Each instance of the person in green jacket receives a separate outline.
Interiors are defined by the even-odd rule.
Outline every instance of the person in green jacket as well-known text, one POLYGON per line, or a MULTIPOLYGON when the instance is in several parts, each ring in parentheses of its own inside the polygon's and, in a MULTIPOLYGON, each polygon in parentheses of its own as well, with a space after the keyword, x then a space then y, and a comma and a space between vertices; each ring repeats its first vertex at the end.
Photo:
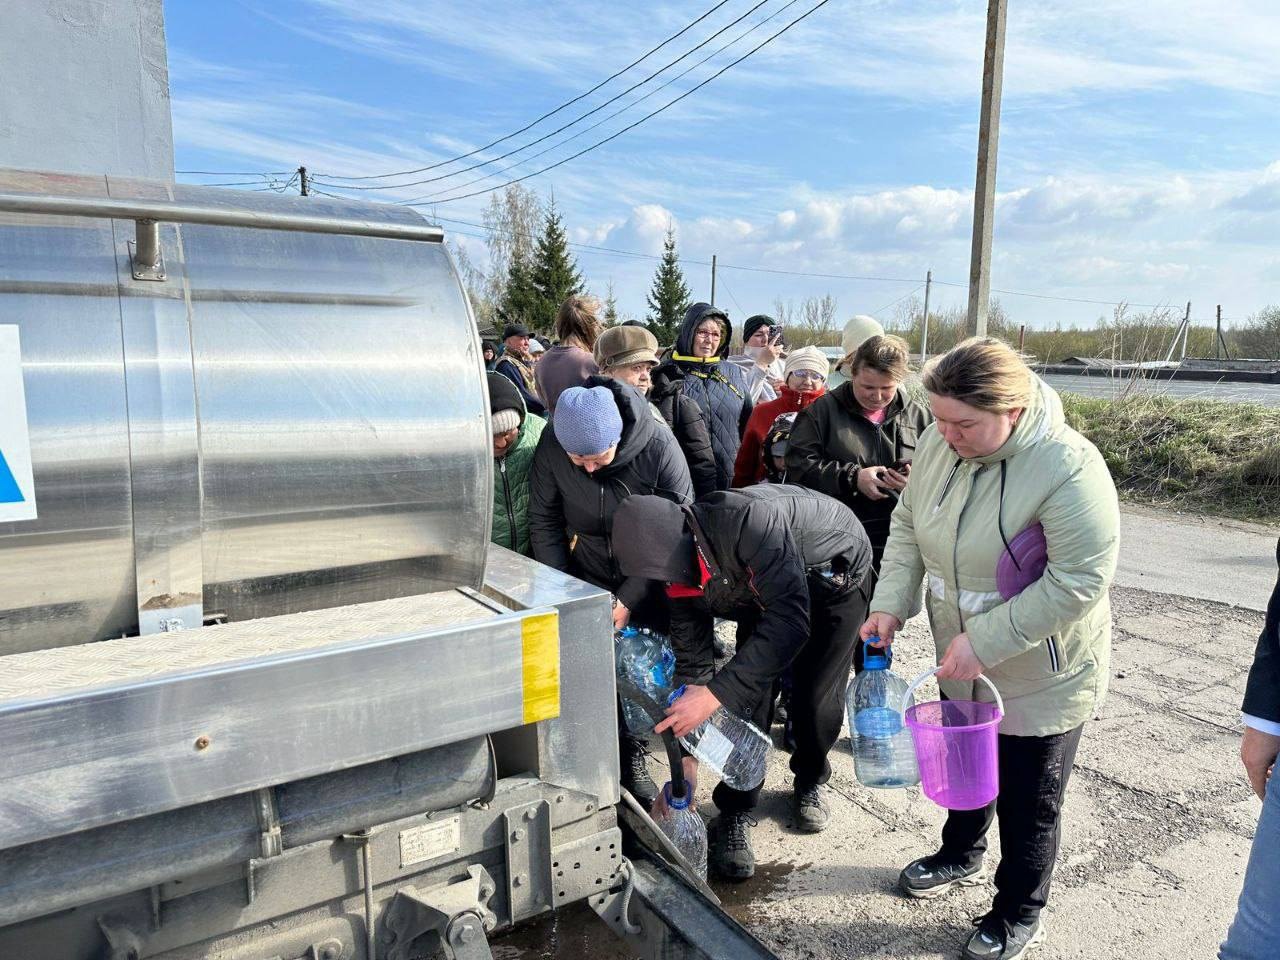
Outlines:
POLYGON ((1002 855, 993 904, 965 945, 964 959, 1015 960, 1044 939, 1040 916, 1047 899, 1059 843, 1061 805, 1084 723, 1093 716, 1104 698, 1108 683, 1111 623, 1108 593, 1117 563, 1120 517, 1114 483, 1100 454, 1088 440, 1066 425, 1059 397, 1007 345, 993 339, 974 337, 927 365, 923 377, 935 423, 924 432, 915 451, 911 478, 894 513, 879 580, 861 635, 884 647, 919 606, 920 581, 926 580, 927 606, 939 664, 938 679, 944 698, 991 701, 980 674, 999 688, 1006 706, 998 737, 1000 792, 996 802, 978 811, 949 811, 939 851, 908 864, 899 877, 907 895, 926 899, 984 879, 985 834, 998 814, 1002 855), (1038 579, 1029 558, 1009 543, 1035 523, 1041 526, 1048 559, 1038 579), (1006 570, 1019 569, 1018 584, 996 572, 1004 555, 1006 570))
POLYGON ((492 542, 529 557, 533 556, 528 522, 529 492, 529 477, 535 452, 546 421, 539 417, 528 417, 524 400, 512 382, 500 373, 488 372, 487 376, 492 424, 494 464, 494 484, 492 542))

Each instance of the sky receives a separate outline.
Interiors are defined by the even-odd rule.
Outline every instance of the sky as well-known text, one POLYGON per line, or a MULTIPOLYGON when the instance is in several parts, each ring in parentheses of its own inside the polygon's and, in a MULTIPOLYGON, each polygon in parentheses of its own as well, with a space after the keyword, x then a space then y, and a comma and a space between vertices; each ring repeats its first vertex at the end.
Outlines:
MULTIPOLYGON (((621 314, 641 317, 665 230, 672 224, 694 297, 709 297, 711 256, 718 257, 717 300, 736 321, 784 302, 831 293, 842 319, 863 312, 889 319, 933 271, 931 303, 944 307, 966 302, 986 5, 975 0, 830 0, 795 26, 672 107, 584 155, 523 182, 559 206, 589 290, 603 297, 612 284, 621 314)), ((387 203, 428 198, 418 208, 483 266, 487 255, 478 225, 489 195, 465 197, 569 157, 668 103, 814 7, 818 0, 728 0, 691 27, 717 0, 570 3, 556 0, 167 0, 165 7, 177 167, 183 182, 283 187, 303 163, 321 191, 387 203), (594 87, 685 27, 687 31, 596 91, 517 136, 458 161, 594 87), (534 146, 530 143, 621 94, 615 102, 534 146), (368 180, 341 180, 424 168, 422 173, 368 180)), ((1242 320, 1280 299, 1280 9, 1274 0, 1072 0, 1010 0, 1008 17, 992 285, 1009 316, 1032 327, 1091 325, 1122 300, 1136 311, 1191 302, 1193 319, 1242 320)))

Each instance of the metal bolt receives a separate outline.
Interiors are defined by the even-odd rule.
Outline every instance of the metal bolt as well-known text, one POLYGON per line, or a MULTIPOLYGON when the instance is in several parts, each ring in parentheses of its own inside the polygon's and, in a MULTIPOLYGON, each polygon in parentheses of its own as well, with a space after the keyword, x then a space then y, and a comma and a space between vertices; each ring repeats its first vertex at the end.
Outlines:
POLYGON ((585 808, 587 812, 592 812, 595 808, 593 803, 587 803, 585 808))
POLYGON ((512 837, 513 842, 518 842, 524 840, 524 831, 519 829, 518 829, 513 832, 512 837))
POLYGON ((194 746, 196 750, 202 751, 208 748, 211 743, 211 739, 206 735, 200 735, 195 741, 194 746))
POLYGON ((330 944, 323 947, 321 954, 322 960, 338 960, 341 954, 339 947, 330 944))
POLYGON ((476 932, 468 921, 458 932, 457 940, 465 944, 472 942, 475 938, 476 932))
POLYGON ((566 797, 562 794, 556 795, 556 803, 563 803, 566 797))
POLYGON ((523 886, 527 881, 527 875, 522 873, 516 875, 513 880, 513 886, 523 886))
POLYGON ((525 810, 523 817, 525 821, 530 821, 534 820, 536 816, 536 811, 531 808, 525 810))

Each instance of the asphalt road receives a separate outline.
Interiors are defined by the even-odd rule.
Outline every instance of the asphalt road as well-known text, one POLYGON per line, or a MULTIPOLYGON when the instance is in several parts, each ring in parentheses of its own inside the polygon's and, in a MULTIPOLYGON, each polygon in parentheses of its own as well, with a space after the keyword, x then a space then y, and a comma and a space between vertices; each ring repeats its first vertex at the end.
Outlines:
POLYGON ((1056 389, 1083 395, 1114 398, 1129 390, 1135 390, 1185 399, 1208 399, 1255 403, 1280 408, 1280 385, 1226 382, 1162 380, 1135 380, 1097 376, 1050 375, 1043 378, 1056 389))

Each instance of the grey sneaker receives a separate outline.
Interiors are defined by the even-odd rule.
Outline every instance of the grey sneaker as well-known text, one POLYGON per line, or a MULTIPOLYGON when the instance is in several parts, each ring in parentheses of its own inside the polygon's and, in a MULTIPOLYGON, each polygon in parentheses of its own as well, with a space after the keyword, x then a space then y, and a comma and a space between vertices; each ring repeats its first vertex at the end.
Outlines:
POLYGON ((801 788, 798 784, 793 793, 792 803, 797 829, 804 832, 815 833, 821 832, 827 828, 830 818, 830 811, 824 795, 825 791, 819 784, 801 788))
POLYGON ((962 954, 962 960, 1016 960, 1025 956, 1044 941, 1044 930, 1041 920, 1037 918, 1029 922, 1011 923, 998 916, 989 913, 973 921, 978 928, 969 939, 962 954))
POLYGON ((982 862, 973 867, 966 867, 942 859, 937 853, 911 862, 900 872, 899 885, 902 892, 913 898, 928 899, 940 896, 956 886, 974 886, 983 883, 987 877, 982 862))
POLYGON ((622 758, 621 785, 629 791, 646 811, 651 808, 658 795, 658 787, 647 770, 646 755, 642 750, 634 748, 628 749, 624 745, 622 758))
POLYGON ((748 826, 756 826, 757 822, 746 813, 722 813, 708 825, 709 865, 712 872, 724 879, 736 882, 744 881, 754 876, 755 862, 754 853, 751 845, 748 826))

